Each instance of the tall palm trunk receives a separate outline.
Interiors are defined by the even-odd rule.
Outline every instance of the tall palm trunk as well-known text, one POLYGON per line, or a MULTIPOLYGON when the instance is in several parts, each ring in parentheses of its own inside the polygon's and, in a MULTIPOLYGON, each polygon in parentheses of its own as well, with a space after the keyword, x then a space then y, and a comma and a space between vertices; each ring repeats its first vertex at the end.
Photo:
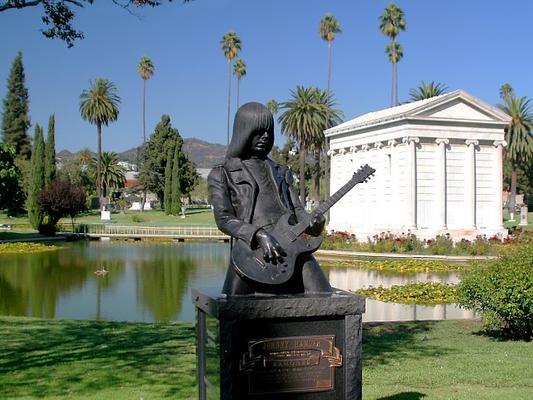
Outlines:
POLYGON ((230 129, 230 113, 231 93, 231 59, 228 59, 228 92, 227 113, 227 145, 229 145, 230 129))
POLYGON ((394 67, 395 63, 391 61, 391 107, 395 106, 394 105, 394 91, 395 85, 394 81, 395 77, 394 67))
POLYGON ((238 78, 237 81, 237 99, 236 103, 237 107, 236 106, 237 110, 239 108, 240 92, 240 78, 238 78))
POLYGON ((305 207, 306 199, 306 194, 305 173, 305 150, 301 145, 300 147, 300 174, 299 172, 300 178, 300 199, 303 206, 305 207))
POLYGON ((147 142, 146 141, 146 133, 145 135, 146 130, 145 113, 145 108, 146 90, 146 80, 143 80, 143 143, 147 142))
POLYGON ((516 206, 516 202, 517 180, 517 166, 513 163, 512 167, 511 180, 511 187, 510 191, 509 208, 510 220, 514 222, 514 217, 516 206))
POLYGON ((101 164, 102 132, 101 123, 97 123, 98 143, 98 151, 97 160, 98 158, 97 167, 97 190, 99 201, 99 206, 101 210, 102 204, 102 193, 101 168, 101 164))
POLYGON ((331 75, 332 57, 332 47, 331 42, 328 42, 328 73, 327 88, 327 92, 329 96, 330 90, 331 75))
POLYGON ((395 108, 398 104, 398 82, 397 63, 396 44, 396 40, 394 37, 392 40, 392 91, 391 106, 395 108))
POLYGON ((392 66, 394 73, 394 102, 393 106, 396 107, 398 104, 398 64, 396 61, 392 66))
MULTIPOLYGON (((329 142, 326 138, 325 145, 326 154, 325 171, 325 177, 326 185, 325 189, 326 197, 329 196, 330 170, 330 162, 329 157, 327 153, 329 149, 329 142)), ((331 75, 332 55, 332 47, 331 42, 328 42, 328 70, 327 91, 327 95, 329 100, 330 92, 331 75)), ((320 176, 318 176, 315 183, 316 187, 315 192, 316 190, 317 201, 320 201, 320 176)), ((319 164, 317 166, 320 173, 320 153, 315 157, 315 161, 319 164)), ((326 114, 325 129, 329 129, 329 116, 326 114)), ((329 213, 326 216, 327 219, 329 217, 329 213)))
POLYGON ((315 201, 318 202, 320 201, 320 177, 321 173, 320 168, 320 161, 321 149, 316 149, 315 152, 314 156, 315 162, 314 179, 315 195, 315 201))
MULTIPOLYGON (((145 133, 146 129, 145 108, 146 88, 146 81, 147 80, 143 79, 143 144, 147 143, 146 142, 146 135, 145 133)), ((141 205, 140 210, 141 214, 144 211, 144 207, 146 202, 146 198, 147 192, 144 188, 143 193, 141 199, 141 205)))

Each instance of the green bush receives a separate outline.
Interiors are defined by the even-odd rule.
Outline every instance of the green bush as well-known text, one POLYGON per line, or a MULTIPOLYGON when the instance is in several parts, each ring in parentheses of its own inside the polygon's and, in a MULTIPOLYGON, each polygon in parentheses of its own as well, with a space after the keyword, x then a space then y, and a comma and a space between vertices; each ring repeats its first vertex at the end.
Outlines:
POLYGON ((390 232, 383 232, 379 235, 375 235, 371 240, 369 237, 368 243, 370 251, 382 253, 423 253, 425 245, 423 241, 417 239, 416 235, 410 233, 406 234, 398 235, 391 234, 390 232))
POLYGON ((486 327, 490 329, 499 329, 501 333, 508 337, 530 340, 533 336, 533 244, 528 244, 511 248, 507 251, 497 260, 487 265, 478 265, 465 272, 458 292, 459 302, 462 306, 480 313, 486 327))
POLYGON ((434 240, 428 240, 427 245, 429 249, 431 254, 436 255, 446 255, 453 254, 454 247, 454 243, 452 239, 447 235, 437 235, 434 240))
POLYGON ((146 218, 138 214, 133 214, 131 218, 132 222, 137 223, 139 223, 146 222, 146 218))

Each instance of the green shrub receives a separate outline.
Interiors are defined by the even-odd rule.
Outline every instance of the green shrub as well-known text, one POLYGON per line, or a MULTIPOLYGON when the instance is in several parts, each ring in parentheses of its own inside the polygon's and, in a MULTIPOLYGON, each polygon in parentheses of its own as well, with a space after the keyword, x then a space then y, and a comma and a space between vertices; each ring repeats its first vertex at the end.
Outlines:
POLYGON ((453 253, 454 247, 454 243, 452 239, 447 235, 437 235, 434 240, 428 240, 427 243, 428 248, 431 254, 436 255, 448 255, 453 253))
POLYGON ((367 240, 370 251, 382 253, 423 253, 425 245, 423 241, 417 239, 416 235, 410 233, 397 236, 389 232, 383 232, 379 235, 375 235, 372 239, 367 240))
POLYGON ((361 251, 368 251, 367 244, 358 242, 355 235, 344 232, 338 231, 334 231, 325 235, 324 236, 324 240, 321 246, 321 249, 326 250, 338 250, 361 251))
POLYGON ((459 288, 459 302, 462 306, 480 313, 486 327, 490 329, 499 329, 502 334, 509 337, 530 340, 533 336, 533 244, 511 247, 497 260, 487 265, 478 265, 465 272, 459 288))
POLYGON ((147 222, 146 221, 146 219, 142 216, 138 214, 133 214, 131 218, 132 222, 137 223, 147 222))

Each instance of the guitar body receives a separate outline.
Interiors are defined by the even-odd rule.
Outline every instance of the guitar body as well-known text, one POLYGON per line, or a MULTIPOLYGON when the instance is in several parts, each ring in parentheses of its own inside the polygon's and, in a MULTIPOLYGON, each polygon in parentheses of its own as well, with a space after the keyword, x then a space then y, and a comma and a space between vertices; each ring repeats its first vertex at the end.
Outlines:
POLYGON ((239 275, 263 284, 278 285, 287 282, 293 275, 298 257, 305 254, 310 254, 316 251, 320 246, 322 242, 321 236, 307 240, 303 234, 297 234, 298 226, 290 223, 293 218, 293 214, 289 213, 282 216, 278 221, 272 230, 267 232, 276 239, 286 254, 276 262, 266 261, 263 256, 263 249, 259 247, 255 248, 250 248, 247 243, 241 240, 236 240, 232 250, 232 261, 235 268, 239 275))
POLYGON ((282 216, 268 233, 276 239, 286 254, 275 262, 265 261, 263 249, 259 247, 255 248, 250 248, 247 243, 241 240, 236 240, 232 250, 232 262, 237 272, 241 276, 262 284, 277 285, 285 283, 293 276, 297 261, 300 256, 313 253, 319 248, 322 242, 321 236, 307 240, 303 233, 310 225, 314 215, 323 214, 358 183, 365 182, 374 174, 375 170, 368 165, 364 165, 355 172, 350 180, 316 209, 312 214, 300 221, 294 221, 294 216, 291 212, 282 216))

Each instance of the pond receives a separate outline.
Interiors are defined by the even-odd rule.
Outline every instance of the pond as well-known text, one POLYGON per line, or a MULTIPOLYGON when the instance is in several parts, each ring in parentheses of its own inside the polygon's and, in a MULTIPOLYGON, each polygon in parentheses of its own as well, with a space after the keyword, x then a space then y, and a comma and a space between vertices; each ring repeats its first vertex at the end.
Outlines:
MULTIPOLYGON (((145 241, 139 242, 117 241, 81 241, 74 243, 63 243, 60 250, 40 253, 0 255, 0 315, 27 316, 55 319, 107 320, 152 322, 157 321, 194 321, 194 309, 191 302, 191 289, 195 287, 212 287, 221 286, 229 259, 229 247, 227 243, 207 242, 164 243, 145 241), (102 270, 108 271, 102 274, 97 273, 102 270)), ((385 286, 420 281, 456 282, 459 278, 454 274, 393 274, 369 270, 342 267, 324 269, 332 285, 341 289, 350 290, 371 286, 385 286)), ((367 311, 364 315, 364 321, 463 318, 471 318, 472 314, 453 305, 437 306, 403 305, 367 300, 367 311)))

